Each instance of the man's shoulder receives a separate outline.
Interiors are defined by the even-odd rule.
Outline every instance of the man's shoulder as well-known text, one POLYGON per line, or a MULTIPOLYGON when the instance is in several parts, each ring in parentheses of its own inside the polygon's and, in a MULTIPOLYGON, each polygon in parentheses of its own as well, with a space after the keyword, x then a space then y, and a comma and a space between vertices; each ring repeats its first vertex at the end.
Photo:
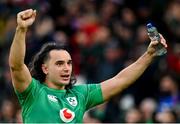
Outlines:
POLYGON ((32 81, 35 82, 41 83, 40 82, 40 81, 33 77, 32 76, 32 81))
POLYGON ((82 91, 87 92, 89 90, 91 90, 98 87, 98 85, 99 85, 101 84, 96 84, 92 83, 94 84, 79 84, 72 86, 71 90, 74 90, 82 92, 82 91))
POLYGON ((74 85, 69 89, 76 92, 81 92, 82 93, 87 91, 87 89, 88 85, 86 84, 78 84, 74 85))
POLYGON ((34 87, 40 87, 38 88, 43 87, 43 83, 36 79, 37 78, 32 77, 31 85, 34 87))
POLYGON ((85 84, 75 84, 77 85, 73 85, 71 89, 78 89, 85 88, 89 85, 85 84))

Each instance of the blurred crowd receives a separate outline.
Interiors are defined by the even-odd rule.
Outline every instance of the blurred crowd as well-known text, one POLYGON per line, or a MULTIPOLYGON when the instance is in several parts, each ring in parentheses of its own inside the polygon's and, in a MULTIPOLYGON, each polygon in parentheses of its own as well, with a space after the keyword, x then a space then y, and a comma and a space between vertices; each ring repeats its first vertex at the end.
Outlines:
POLYGON ((27 49, 25 63, 28 65, 34 55, 44 43, 51 42, 56 42, 68 45, 70 51, 72 56, 74 73, 76 75, 78 84, 85 83, 97 83, 112 77, 118 73, 118 72, 132 63, 145 52, 150 41, 147 35, 146 26, 147 22, 152 22, 157 28, 160 33, 164 36, 168 43, 168 53, 162 57, 157 57, 141 77, 130 87, 109 101, 90 110, 84 115, 84 122, 96 122, 100 123, 126 122, 131 123, 135 122, 153 123, 160 122, 164 123, 171 122, 180 122, 180 91, 179 87, 180 79, 180 0, 94 0, 0 0, 0 82, 0 123, 9 122, 14 122, 18 123, 22 122, 21 115, 21 109, 17 100, 11 81, 8 63, 8 59, 9 49, 12 42, 14 33, 16 29, 16 14, 20 11, 30 8, 37 10, 37 17, 35 23, 28 31, 26 39, 27 49))

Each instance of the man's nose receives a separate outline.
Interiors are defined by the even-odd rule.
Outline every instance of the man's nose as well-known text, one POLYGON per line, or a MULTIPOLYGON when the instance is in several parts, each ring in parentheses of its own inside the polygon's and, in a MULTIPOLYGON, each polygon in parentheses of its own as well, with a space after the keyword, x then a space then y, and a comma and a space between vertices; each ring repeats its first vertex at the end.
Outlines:
POLYGON ((65 64, 63 70, 68 71, 70 70, 70 66, 67 64, 65 64))

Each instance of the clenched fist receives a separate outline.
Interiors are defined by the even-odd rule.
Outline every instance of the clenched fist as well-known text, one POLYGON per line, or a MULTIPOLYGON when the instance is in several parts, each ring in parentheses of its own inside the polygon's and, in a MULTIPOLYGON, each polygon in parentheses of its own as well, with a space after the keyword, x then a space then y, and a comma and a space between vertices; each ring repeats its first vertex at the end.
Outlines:
POLYGON ((29 9, 27 10, 22 11, 17 14, 17 23, 19 28, 25 28, 25 29, 32 25, 35 19, 36 15, 36 10, 29 9))

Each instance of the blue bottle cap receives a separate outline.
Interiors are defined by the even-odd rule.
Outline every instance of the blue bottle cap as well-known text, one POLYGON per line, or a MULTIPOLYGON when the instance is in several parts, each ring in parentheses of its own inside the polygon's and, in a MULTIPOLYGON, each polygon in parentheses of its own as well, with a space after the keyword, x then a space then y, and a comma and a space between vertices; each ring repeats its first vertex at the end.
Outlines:
POLYGON ((148 23, 147 26, 147 28, 152 28, 153 27, 151 23, 148 23))

